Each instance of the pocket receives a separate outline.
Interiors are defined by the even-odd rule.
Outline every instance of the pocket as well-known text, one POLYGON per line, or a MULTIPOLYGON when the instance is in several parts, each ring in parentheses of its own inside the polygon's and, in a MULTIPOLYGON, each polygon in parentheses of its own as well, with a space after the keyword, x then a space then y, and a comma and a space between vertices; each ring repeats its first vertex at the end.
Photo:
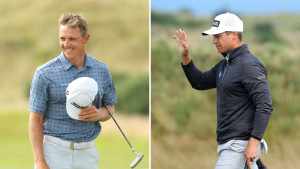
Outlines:
POLYGON ((97 168, 98 166, 99 160, 99 156, 98 151, 95 146, 93 147, 92 147, 86 150, 88 150, 88 155, 86 155, 90 157, 88 158, 87 159, 87 160, 91 168, 97 168))
POLYGON ((58 150, 57 145, 48 141, 44 141, 43 146, 44 156, 47 163, 50 168, 57 168, 56 164, 61 164, 56 160, 59 159, 61 158, 58 156, 60 153, 60 152, 56 150, 58 150))
POLYGON ((239 140, 235 140, 231 145, 231 149, 235 151, 235 152, 242 153, 244 152, 247 146, 248 142, 249 141, 239 140))

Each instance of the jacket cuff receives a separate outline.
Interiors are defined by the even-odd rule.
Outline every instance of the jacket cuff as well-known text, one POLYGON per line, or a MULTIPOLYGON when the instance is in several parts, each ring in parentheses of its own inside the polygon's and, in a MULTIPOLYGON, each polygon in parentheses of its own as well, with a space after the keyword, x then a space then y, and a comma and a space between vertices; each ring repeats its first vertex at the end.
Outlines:
POLYGON ((191 60, 191 62, 186 65, 183 65, 181 61, 181 64, 184 69, 185 68, 189 67, 193 65, 194 65, 193 60, 191 60))
POLYGON ((257 140, 261 141, 261 138, 257 137, 258 136, 251 135, 251 137, 257 140))

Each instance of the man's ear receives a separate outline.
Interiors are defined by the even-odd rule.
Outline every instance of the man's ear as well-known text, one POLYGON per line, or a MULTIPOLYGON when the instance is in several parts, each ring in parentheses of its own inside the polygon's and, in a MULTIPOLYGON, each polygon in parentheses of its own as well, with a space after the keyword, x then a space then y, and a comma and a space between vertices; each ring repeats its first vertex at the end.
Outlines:
POLYGON ((236 31, 232 31, 232 36, 233 40, 239 39, 238 38, 238 32, 236 31))
POLYGON ((84 43, 87 44, 89 40, 90 36, 91 35, 87 33, 84 37, 84 43))

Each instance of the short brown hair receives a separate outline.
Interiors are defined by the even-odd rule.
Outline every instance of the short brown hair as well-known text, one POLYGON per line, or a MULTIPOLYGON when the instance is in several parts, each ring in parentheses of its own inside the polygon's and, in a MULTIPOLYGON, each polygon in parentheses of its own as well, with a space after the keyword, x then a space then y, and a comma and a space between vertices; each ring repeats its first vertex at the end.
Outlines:
MULTIPOLYGON (((238 33, 238 37, 239 41, 242 41, 242 32, 236 32, 238 33)), ((224 32, 228 35, 232 32, 230 31, 229 31, 224 32)))
POLYGON ((62 25, 66 25, 72 28, 74 28, 78 27, 81 33, 82 37, 83 37, 87 34, 88 30, 88 26, 87 22, 82 16, 73 14, 71 13, 67 14, 62 14, 60 18, 59 19, 59 24, 62 25))

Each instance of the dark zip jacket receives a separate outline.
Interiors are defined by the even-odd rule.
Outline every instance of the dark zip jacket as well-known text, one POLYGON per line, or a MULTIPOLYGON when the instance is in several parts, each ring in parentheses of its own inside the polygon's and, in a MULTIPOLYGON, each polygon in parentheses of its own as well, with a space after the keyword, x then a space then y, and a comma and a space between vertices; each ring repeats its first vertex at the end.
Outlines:
POLYGON ((252 137, 258 140, 261 140, 267 127, 272 110, 273 110, 270 90, 267 78, 267 71, 263 64, 253 55, 249 52, 247 44, 242 44, 244 45, 228 51, 228 55, 224 54, 222 55, 226 58, 222 60, 209 71, 203 72, 196 68, 192 60, 188 65, 182 65, 184 71, 187 78, 194 89, 203 90, 217 88, 217 140, 220 145, 230 140, 234 139, 247 140, 252 137))

